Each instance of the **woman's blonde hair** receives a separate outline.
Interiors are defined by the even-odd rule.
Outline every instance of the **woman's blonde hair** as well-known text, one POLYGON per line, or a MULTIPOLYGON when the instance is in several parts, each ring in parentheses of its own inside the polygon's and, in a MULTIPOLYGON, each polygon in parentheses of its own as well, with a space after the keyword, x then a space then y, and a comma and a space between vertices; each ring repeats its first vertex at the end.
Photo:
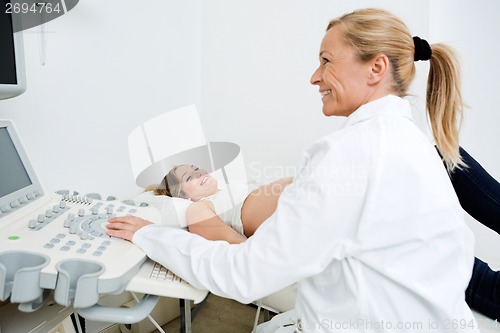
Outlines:
POLYGON ((152 186, 145 191, 152 191, 156 195, 163 195, 171 197, 176 197, 185 198, 185 194, 182 189, 180 181, 175 174, 177 168, 182 165, 177 165, 172 168, 164 177, 159 185, 152 186))
MULTIPOLYGON (((344 15, 329 22, 327 30, 338 25, 346 44, 354 48, 360 60, 367 61, 382 53, 388 57, 392 68, 392 74, 394 79, 393 90, 398 96, 403 97, 407 95, 407 91, 415 76, 415 67, 414 63, 415 47, 414 40, 404 22, 387 11, 376 9, 362 9, 344 15)), ((459 132, 463 114, 463 103, 461 91, 461 82, 458 62, 452 50, 444 44, 431 44, 432 54, 430 58, 430 69, 427 83, 426 108, 436 145, 449 172, 457 167, 461 167, 465 165, 459 153, 459 132)))

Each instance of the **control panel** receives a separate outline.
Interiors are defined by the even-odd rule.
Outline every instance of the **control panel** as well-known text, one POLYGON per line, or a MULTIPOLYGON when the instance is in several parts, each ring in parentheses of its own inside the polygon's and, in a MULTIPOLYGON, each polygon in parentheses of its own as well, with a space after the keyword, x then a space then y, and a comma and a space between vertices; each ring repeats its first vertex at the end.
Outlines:
POLYGON ((0 300, 5 300, 10 297, 11 302, 21 303, 20 308, 29 311, 42 301, 44 289, 53 289, 56 302, 64 306, 72 305, 77 308, 89 307, 97 303, 100 293, 118 293, 124 290, 130 280, 135 276, 146 259, 144 252, 128 241, 111 237, 106 234, 106 225, 110 217, 130 215, 140 216, 152 222, 160 223, 160 214, 156 208, 131 206, 117 201, 102 201, 82 196, 55 193, 38 197, 27 205, 17 203, 1 210, 5 216, 0 217, 0 300))

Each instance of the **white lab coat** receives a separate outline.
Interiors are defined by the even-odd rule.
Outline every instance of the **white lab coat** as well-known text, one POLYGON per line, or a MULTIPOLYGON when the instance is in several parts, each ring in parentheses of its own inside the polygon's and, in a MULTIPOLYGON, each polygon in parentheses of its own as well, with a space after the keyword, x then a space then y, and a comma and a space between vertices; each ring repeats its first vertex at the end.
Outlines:
POLYGON ((389 95, 361 107, 348 118, 344 127, 312 144, 305 152, 301 169, 293 184, 287 187, 280 198, 276 212, 244 243, 235 246, 222 241, 212 242, 184 231, 156 225, 147 226, 134 234, 133 241, 153 259, 163 264, 195 286, 244 303, 250 302, 297 282, 296 310, 300 321, 296 327, 303 332, 338 332, 375 331, 380 332, 415 331, 476 331, 474 318, 464 299, 464 293, 470 279, 473 265, 473 235, 465 225, 463 213, 443 165, 434 147, 412 121, 409 103, 398 97, 389 95))

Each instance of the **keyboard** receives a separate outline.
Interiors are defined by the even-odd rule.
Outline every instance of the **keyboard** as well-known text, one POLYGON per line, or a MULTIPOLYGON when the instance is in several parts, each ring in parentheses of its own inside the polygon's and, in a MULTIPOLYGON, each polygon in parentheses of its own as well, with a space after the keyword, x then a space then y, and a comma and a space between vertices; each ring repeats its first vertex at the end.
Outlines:
POLYGON ((139 272, 129 283, 125 289, 129 291, 142 293, 166 297, 177 298, 191 300, 196 304, 204 300, 208 293, 208 291, 195 288, 162 265, 150 259, 148 259, 141 267, 139 272))
POLYGON ((155 261, 153 268, 151 272, 150 279, 168 280, 168 281, 181 283, 186 282, 172 272, 162 265, 156 262, 155 261))

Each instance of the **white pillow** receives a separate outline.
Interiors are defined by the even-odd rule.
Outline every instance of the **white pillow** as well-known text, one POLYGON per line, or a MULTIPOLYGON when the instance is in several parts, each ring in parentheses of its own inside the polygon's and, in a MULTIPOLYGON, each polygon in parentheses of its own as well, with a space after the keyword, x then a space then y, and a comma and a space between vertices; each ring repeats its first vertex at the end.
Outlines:
POLYGON ((186 213, 187 208, 192 202, 191 200, 180 198, 161 195, 156 195, 152 192, 148 191, 149 192, 144 192, 134 198, 133 200, 136 204, 147 203, 149 206, 154 207, 160 210, 161 218, 161 224, 172 227, 183 228, 187 228, 186 213))

